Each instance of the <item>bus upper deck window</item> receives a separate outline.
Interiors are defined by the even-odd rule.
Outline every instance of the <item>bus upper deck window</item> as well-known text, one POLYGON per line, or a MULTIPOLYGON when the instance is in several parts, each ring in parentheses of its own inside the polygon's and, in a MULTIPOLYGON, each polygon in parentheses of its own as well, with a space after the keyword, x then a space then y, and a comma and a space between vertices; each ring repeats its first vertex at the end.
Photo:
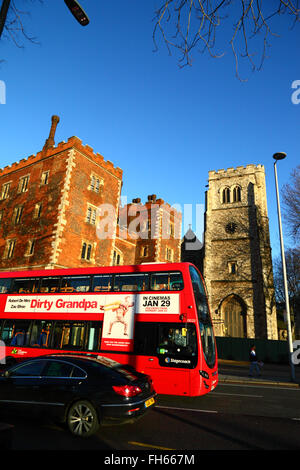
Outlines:
POLYGON ((65 293, 74 292, 88 292, 90 289, 90 284, 91 280, 90 276, 66 276, 62 278, 62 284, 61 282, 60 292, 67 292, 65 293))
POLYGON ((180 272, 171 272, 167 273, 152 273, 151 278, 151 289, 154 290, 163 290, 161 291, 170 290, 182 290, 184 286, 183 287, 183 282, 182 273, 180 272))
POLYGON ((11 278, 1 278, 0 281, 0 293, 8 293, 10 290, 11 282, 11 278))
POLYGON ((38 291, 39 279, 40 278, 17 278, 13 280, 12 287, 12 292, 15 293, 33 293, 38 291))
POLYGON ((40 288, 40 292, 43 293, 54 293, 59 291, 60 279, 59 277, 53 277, 49 276, 51 277, 42 278, 40 288))
POLYGON ((107 292, 111 291, 112 285, 112 275, 97 275, 93 277, 93 284, 92 291, 95 292, 107 292))
POLYGON ((115 276, 114 285, 114 291, 142 291, 148 290, 148 274, 140 273, 136 274, 121 274, 115 276))

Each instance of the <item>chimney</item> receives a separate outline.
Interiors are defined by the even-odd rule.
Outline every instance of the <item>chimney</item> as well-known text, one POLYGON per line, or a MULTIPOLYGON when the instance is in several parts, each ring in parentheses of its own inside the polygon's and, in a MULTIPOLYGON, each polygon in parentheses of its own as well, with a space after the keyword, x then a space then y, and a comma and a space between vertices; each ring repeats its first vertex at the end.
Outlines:
POLYGON ((155 203, 156 199, 157 196, 154 194, 152 195, 148 195, 148 202, 155 203))
POLYGON ((51 127, 48 139, 46 139, 43 149, 43 151, 45 151, 50 148, 53 147, 54 147, 55 143, 54 139, 57 125, 59 121, 60 120, 58 116, 54 115, 53 115, 51 119, 52 121, 51 127))

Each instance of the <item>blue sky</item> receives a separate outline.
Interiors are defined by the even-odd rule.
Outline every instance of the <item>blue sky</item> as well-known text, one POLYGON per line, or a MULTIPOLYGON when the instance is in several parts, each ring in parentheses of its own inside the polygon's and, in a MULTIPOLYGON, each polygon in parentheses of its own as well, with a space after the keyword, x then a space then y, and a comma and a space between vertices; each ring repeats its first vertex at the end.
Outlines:
MULTIPOLYGON (((193 209, 198 204, 204 204, 204 194, 209 171, 249 164, 264 164, 266 172, 267 194, 273 255, 279 254, 279 244, 272 154, 278 151, 287 152, 287 158, 278 165, 280 186, 289 181, 291 172, 299 163, 298 139, 300 124, 300 106, 292 103, 292 82, 300 79, 299 27, 290 30, 290 21, 282 17, 273 24, 280 37, 274 38, 262 71, 253 73, 247 67, 241 66, 241 75, 248 78, 248 82, 241 82, 235 78, 235 65, 225 33, 219 36, 219 45, 224 46, 225 56, 220 59, 213 59, 207 54, 193 53, 193 67, 179 68, 176 54, 169 56, 163 42, 159 42, 159 50, 155 53, 152 39, 154 11, 160 0, 118 0, 112 1, 80 0, 90 19, 90 25, 83 28, 72 17, 62 0, 46 0, 42 3, 25 0, 23 9, 31 12, 25 23, 27 31, 38 39, 38 45, 24 41, 24 48, 20 49, 4 38, 0 44, 0 58, 6 59, 0 66, 0 80, 6 84, 6 104, 0 104, 0 167, 37 153, 42 147, 49 133, 51 114, 61 116, 56 135, 56 143, 75 135, 122 169, 124 183, 122 193, 129 200, 138 196, 145 202, 148 194, 155 194, 171 204, 192 204, 193 209)), ((184 221, 186 228, 190 222, 196 230, 195 212, 191 221, 187 216, 184 221)), ((285 246, 291 244, 284 226, 285 246)))

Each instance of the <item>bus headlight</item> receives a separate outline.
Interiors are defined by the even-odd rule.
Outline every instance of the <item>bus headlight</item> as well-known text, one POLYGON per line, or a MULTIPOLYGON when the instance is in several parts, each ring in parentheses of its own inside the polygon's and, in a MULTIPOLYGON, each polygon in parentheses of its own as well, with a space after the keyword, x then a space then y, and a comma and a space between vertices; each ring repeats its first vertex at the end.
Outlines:
POLYGON ((199 372, 201 376, 205 378, 205 379, 209 379, 209 375, 206 371, 202 370, 199 371, 199 372))

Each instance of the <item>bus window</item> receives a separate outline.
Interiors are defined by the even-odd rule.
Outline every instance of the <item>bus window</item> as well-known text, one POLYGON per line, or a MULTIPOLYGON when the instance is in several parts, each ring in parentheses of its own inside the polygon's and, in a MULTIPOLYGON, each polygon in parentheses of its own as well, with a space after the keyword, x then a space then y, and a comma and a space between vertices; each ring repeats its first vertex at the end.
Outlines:
POLYGON ((105 291, 106 292, 111 290, 112 282, 112 276, 110 275, 98 275, 93 277, 93 289, 92 287, 93 292, 101 292, 105 291))
POLYGON ((184 286, 183 281, 182 273, 180 272, 170 272, 170 290, 182 290, 184 286))
POLYGON ((182 290, 184 286, 183 284, 183 280, 182 273, 180 272, 172 272, 168 273, 152 273, 151 276, 151 290, 182 290))
POLYGON ((34 322, 32 329, 30 340, 30 345, 34 347, 36 347, 47 348, 49 343, 49 338, 52 325, 52 322, 42 320, 40 321, 38 321, 38 320, 34 322))
POLYGON ((42 278, 40 288, 40 292, 43 293, 51 293, 58 292, 59 290, 60 282, 60 278, 58 277, 53 277, 49 276, 51 277, 42 278))
POLYGON ((0 293, 6 293, 10 291, 10 288, 12 279, 10 278, 1 278, 0 281, 0 293))
POLYGON ((28 345, 29 341, 30 331, 30 326, 31 322, 24 320, 5 320, 5 323, 2 329, 1 339, 7 346, 11 345, 12 346, 24 346, 28 345))
POLYGON ((39 279, 40 278, 17 278, 13 280, 12 287, 11 291, 14 293, 33 293, 38 291, 39 279))
POLYGON ((87 292, 90 290, 90 286, 91 280, 90 276, 66 276, 62 278, 61 289, 60 287, 60 292, 87 292))
POLYGON ((166 324, 162 325, 162 323, 159 328, 159 336, 158 340, 157 353, 162 355, 166 354, 170 354, 178 356, 196 356, 197 347, 196 346, 197 343, 196 338, 196 332, 195 325, 188 324, 184 326, 180 325, 166 324))
POLYGON ((151 289, 154 290, 169 290, 169 274, 167 273, 152 273, 151 278, 151 289))
POLYGON ((208 307, 207 299, 204 287, 201 279, 198 273, 195 268, 191 266, 190 268, 190 272, 195 301, 197 310, 199 321, 206 322, 210 322, 209 312, 208 307))
POLYGON ((67 349, 80 350, 84 348, 84 343, 85 323, 75 322, 56 322, 53 334, 52 343, 52 349, 67 349))
POLYGON ((89 329, 87 340, 87 350, 90 351, 99 351, 100 349, 101 335, 102 330, 101 325, 102 327, 102 323, 98 322, 91 322, 89 329))
POLYGON ((114 281, 114 291, 143 291, 149 289, 148 284, 149 284, 148 279, 149 278, 148 274, 140 273, 142 274, 124 274, 116 275, 114 281))

